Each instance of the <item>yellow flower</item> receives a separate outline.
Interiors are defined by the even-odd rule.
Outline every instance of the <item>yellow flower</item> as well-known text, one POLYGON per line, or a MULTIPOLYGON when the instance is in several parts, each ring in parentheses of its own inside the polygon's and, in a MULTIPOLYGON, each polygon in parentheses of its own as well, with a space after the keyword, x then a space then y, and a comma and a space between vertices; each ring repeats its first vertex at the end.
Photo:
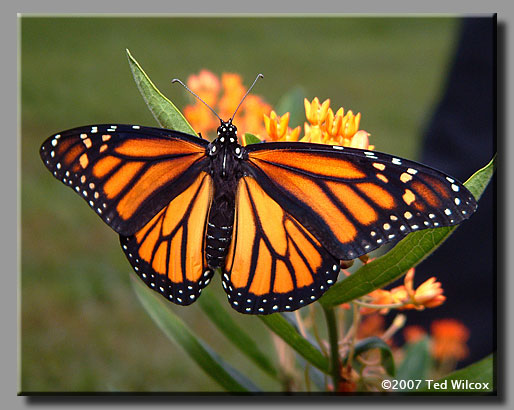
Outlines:
POLYGON ((292 130, 288 127, 289 122, 290 114, 289 112, 282 116, 278 116, 275 111, 271 110, 270 116, 264 115, 264 121, 265 127, 268 137, 266 140, 277 141, 297 141, 300 132, 300 128, 299 126, 292 130))
POLYGON ((316 96, 311 103, 305 98, 304 101, 305 111, 307 120, 313 125, 320 125, 324 122, 327 115, 330 104, 330 99, 325 100, 320 106, 319 100, 316 96))
POLYGON ((464 359, 469 353, 466 343, 469 338, 469 330, 460 322, 454 319, 442 319, 432 322, 431 326, 432 344, 431 348, 433 357, 440 360, 450 359, 457 360, 464 359))
POLYGON ((369 133, 363 130, 359 130, 361 116, 360 112, 356 115, 350 110, 345 114, 342 107, 337 110, 335 114, 330 107, 330 99, 325 100, 320 106, 318 98, 316 97, 310 102, 304 98, 304 102, 306 117, 308 121, 304 125, 304 137, 299 141, 345 146, 369 150, 375 148, 369 145, 369 133))

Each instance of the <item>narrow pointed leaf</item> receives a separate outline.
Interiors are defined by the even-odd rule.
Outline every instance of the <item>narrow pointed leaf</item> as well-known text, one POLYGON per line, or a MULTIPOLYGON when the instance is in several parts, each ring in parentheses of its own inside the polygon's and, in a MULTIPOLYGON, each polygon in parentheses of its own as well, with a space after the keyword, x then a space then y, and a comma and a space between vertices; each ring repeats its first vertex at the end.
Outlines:
POLYGON ((276 313, 270 315, 258 316, 272 331, 280 337, 307 361, 325 373, 329 375, 330 368, 329 361, 317 348, 304 338, 290 322, 281 314, 276 313))
POLYGON ((129 63, 133 76, 138 88, 151 112, 161 127, 169 129, 183 132, 194 135, 198 135, 175 105, 160 92, 149 78, 140 65, 133 57, 128 49, 126 49, 129 63))
MULTIPOLYGON (((323 306, 329 307, 345 303, 367 294, 390 283, 400 277, 409 269, 417 265, 437 248, 459 226, 452 226, 425 230, 412 233, 402 240, 389 252, 383 256, 365 265, 351 275, 331 287, 320 300, 323 306)), ((493 175, 495 166, 495 156, 489 164, 472 175, 464 184, 478 200, 484 191, 493 175)), ((472 217, 469 223, 473 223, 472 217)))
POLYGON ((194 334, 181 319, 166 307, 160 296, 151 290, 140 280, 134 275, 131 276, 132 280, 132 284, 138 297, 146 311, 168 338, 183 348, 184 351, 211 377, 222 387, 229 392, 256 392, 260 390, 248 379, 228 364, 220 357, 208 346, 198 338, 194 334))
POLYGON ((206 288, 203 293, 201 298, 198 299, 198 303, 204 312, 218 329, 223 333, 226 338, 237 347, 245 355, 270 376, 277 379, 277 371, 270 360, 259 348, 257 344, 232 318, 227 312, 225 308, 216 299, 210 290, 206 288))

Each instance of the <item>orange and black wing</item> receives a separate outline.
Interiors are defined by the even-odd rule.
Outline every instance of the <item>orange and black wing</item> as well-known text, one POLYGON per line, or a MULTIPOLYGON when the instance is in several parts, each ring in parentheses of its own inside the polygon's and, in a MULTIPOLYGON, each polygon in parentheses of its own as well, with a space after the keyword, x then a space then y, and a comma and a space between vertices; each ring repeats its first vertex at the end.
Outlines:
POLYGON ((204 287, 210 282, 213 272, 207 265, 205 258, 206 227, 213 194, 213 186, 212 179, 208 173, 201 172, 185 191, 177 196, 159 212, 145 225, 133 235, 129 236, 120 235, 120 243, 129 261, 136 272, 150 288, 160 293, 167 299, 179 305, 188 305, 196 301, 204 287))
POLYGON ((131 235, 138 231, 176 196, 186 189, 207 166, 205 151, 208 142, 197 137, 175 131, 149 127, 126 125, 91 125, 62 132, 47 139, 41 147, 40 154, 44 163, 56 178, 76 191, 109 226, 122 235, 131 235))
POLYGON ((336 281, 339 270, 339 261, 328 252, 316 237, 311 234, 301 223, 274 200, 264 191, 254 178, 246 176, 239 180, 236 196, 236 207, 233 234, 223 272, 222 283, 232 307, 241 313, 252 314, 269 314, 274 312, 295 310, 316 300, 336 281))
POLYGON ((477 204, 471 193, 459 182, 443 173, 418 163, 377 152, 328 145, 301 143, 266 143, 246 146, 245 172, 254 177, 265 192, 321 242, 330 253, 339 259, 350 260, 369 252, 388 242, 395 241, 411 232, 421 229, 455 225, 466 219, 475 211, 477 204))

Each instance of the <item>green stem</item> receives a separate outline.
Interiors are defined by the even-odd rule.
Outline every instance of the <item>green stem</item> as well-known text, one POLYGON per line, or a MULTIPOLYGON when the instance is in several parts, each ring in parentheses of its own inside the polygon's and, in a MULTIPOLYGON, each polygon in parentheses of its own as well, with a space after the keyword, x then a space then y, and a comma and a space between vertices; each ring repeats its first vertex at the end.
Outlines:
POLYGON ((334 392, 336 392, 339 385, 340 379, 340 363, 339 356, 338 339, 337 326, 334 309, 332 308, 327 308, 323 306, 323 310, 325 315, 327 325, 330 347, 331 372, 333 381, 334 388, 334 392))

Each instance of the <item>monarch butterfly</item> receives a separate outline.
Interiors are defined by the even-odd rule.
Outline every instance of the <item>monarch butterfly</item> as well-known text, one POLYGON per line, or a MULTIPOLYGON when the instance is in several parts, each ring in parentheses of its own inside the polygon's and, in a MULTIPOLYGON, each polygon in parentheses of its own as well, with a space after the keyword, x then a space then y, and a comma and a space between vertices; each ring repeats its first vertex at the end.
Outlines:
POLYGON ((120 243, 133 269, 148 286, 175 304, 188 305, 194 302, 209 283, 217 267, 222 269, 222 284, 232 307, 239 312, 249 314, 265 314, 295 310, 316 300, 336 281, 340 270, 340 260, 351 260, 417 230, 458 224, 471 215, 477 207, 475 199, 461 183, 443 173, 418 163, 379 152, 312 143, 274 142, 241 146, 237 139, 237 128, 232 122, 235 114, 227 121, 220 120, 216 138, 213 142, 178 131, 134 125, 93 125, 76 128, 53 135, 42 144, 40 154, 44 163, 56 178, 76 191, 105 222, 120 235, 120 243))

